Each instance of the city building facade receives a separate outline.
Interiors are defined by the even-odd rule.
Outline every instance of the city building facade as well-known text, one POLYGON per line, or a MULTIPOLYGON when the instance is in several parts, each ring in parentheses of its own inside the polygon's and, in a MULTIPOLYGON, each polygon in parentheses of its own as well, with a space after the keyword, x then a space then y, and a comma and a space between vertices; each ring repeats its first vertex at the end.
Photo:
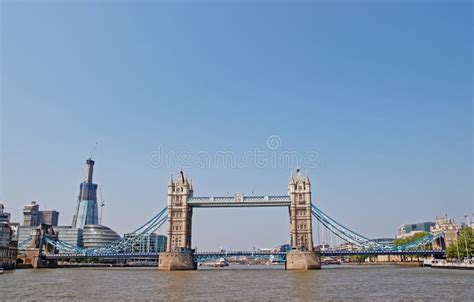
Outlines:
POLYGON ((130 240, 133 244, 127 248, 126 252, 135 253, 158 253, 166 251, 167 237, 163 235, 159 235, 155 233, 146 234, 138 237, 136 234, 129 233, 124 235, 124 239, 130 240))
POLYGON ((38 226, 39 224, 39 205, 35 202, 37 201, 32 201, 30 204, 25 206, 23 210, 23 226, 38 226))
POLYGON ((57 226, 59 221, 59 212, 54 210, 49 210, 39 211, 39 205, 36 201, 32 201, 32 202, 24 207, 23 212, 23 226, 29 227, 33 227, 38 226, 42 224, 47 224, 53 226, 57 226))
POLYGON ((84 248, 100 248, 120 239, 121 237, 114 231, 108 227, 101 225, 85 225, 83 229, 83 242, 84 248))
POLYGON ((432 222, 419 222, 421 223, 405 224, 401 225, 398 232, 397 239, 404 238, 412 236, 417 233, 424 232, 430 232, 431 227, 432 227, 436 224, 432 222))
POLYGON ((10 213, 4 212, 4 206, 1 202, 0 205, 0 222, 5 222, 9 223, 10 219, 10 213))
POLYGON ((16 264, 18 240, 14 231, 13 227, 10 223, 10 213, 4 212, 4 205, 0 202, 0 268, 15 268, 16 264))
POLYGON ((59 218, 59 212, 54 210, 47 210, 43 211, 39 211, 39 218, 40 224, 47 224, 53 226, 58 226, 59 218))
MULTIPOLYGON (((77 228, 73 228, 70 226, 58 226, 54 228, 57 232, 58 236, 58 239, 70 245, 82 248, 84 247, 83 240, 83 229, 77 228)), ((60 248, 60 252, 68 252, 66 251, 62 251, 60 248)))
POLYGON ((31 234, 33 229, 37 228, 38 227, 28 226, 19 226, 17 230, 18 242, 18 249, 20 253, 25 251, 28 245, 30 244, 31 240, 31 234))

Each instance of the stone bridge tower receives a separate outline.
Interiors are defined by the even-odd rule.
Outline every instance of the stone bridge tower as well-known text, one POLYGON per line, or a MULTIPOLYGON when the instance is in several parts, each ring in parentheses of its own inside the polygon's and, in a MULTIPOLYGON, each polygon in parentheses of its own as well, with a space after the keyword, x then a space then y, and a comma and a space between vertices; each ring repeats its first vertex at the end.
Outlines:
POLYGON ((286 264, 286 269, 293 270, 320 269, 319 252, 314 251, 312 231, 312 212, 311 189, 311 184, 308 176, 303 177, 297 168, 296 179, 291 175, 288 186, 288 193, 290 201, 289 211, 290 219, 290 234, 292 251, 287 253, 286 264))
POLYGON ((192 208, 188 206, 187 202, 190 196, 192 198, 193 191, 192 184, 184 175, 183 171, 180 171, 180 174, 175 183, 171 177, 168 186, 168 233, 167 252, 184 251, 191 251, 192 220, 192 208))
POLYGON ((53 240, 58 240, 58 233, 54 230, 52 226, 47 224, 41 224, 40 226, 31 230, 31 239, 30 244, 23 255, 18 256, 18 259, 24 264, 30 265, 34 268, 47 267, 56 267, 57 263, 56 260, 48 260, 42 259, 42 254, 54 254, 58 252, 57 248, 51 245, 47 244, 44 238, 47 236, 53 240))
POLYGON ((193 252, 191 248, 192 230, 192 216, 193 210, 188 204, 188 200, 193 194, 193 189, 192 184, 184 175, 183 171, 181 171, 176 181, 171 178, 168 184, 168 229, 167 233, 168 239, 166 252, 160 253, 158 270, 190 270, 197 269, 197 265, 193 260, 193 252))
POLYGON ((311 200, 311 184, 308 176, 302 177, 298 168, 297 172, 296 179, 292 176, 290 178, 288 188, 288 192, 291 202, 289 210, 290 212, 290 226, 291 244, 292 248, 301 251, 313 251, 312 223, 311 200))

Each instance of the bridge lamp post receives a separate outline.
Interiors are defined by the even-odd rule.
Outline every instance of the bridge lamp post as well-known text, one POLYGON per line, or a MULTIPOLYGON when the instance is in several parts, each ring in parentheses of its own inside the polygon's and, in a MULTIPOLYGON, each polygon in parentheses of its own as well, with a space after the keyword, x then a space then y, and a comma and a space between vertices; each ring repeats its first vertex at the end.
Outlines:
POLYGON ((457 254, 458 256, 458 260, 460 263, 460 257, 459 246, 456 241, 457 254))

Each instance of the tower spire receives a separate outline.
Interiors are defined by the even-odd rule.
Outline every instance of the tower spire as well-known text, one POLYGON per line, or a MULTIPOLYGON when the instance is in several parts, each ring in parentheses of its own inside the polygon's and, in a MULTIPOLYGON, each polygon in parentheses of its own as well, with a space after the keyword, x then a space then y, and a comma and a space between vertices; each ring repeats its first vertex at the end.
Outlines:
POLYGON ((86 161, 86 165, 84 173, 84 177, 83 182, 86 183, 92 183, 93 179, 93 167, 95 163, 96 162, 89 157, 86 161))

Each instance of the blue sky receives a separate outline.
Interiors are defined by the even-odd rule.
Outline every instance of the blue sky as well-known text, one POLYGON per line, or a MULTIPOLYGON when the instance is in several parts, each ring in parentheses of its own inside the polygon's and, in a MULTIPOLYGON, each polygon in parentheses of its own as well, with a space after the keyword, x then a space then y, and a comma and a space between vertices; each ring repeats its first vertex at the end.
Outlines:
MULTIPOLYGON (((294 163, 309 173, 313 183, 313 201, 326 212, 349 227, 371 237, 393 236, 400 224, 432 220, 446 213, 461 223, 464 214, 473 213, 472 6, 470 2, 427 1, 307 2, 264 1, 254 4, 242 1, 154 2, 103 1, 98 3, 79 1, 68 3, 42 1, 3 1, 1 7, 1 199, 17 221, 21 219, 21 208, 31 200, 37 200, 43 208, 60 210, 60 224, 70 224, 82 175, 82 165, 97 141, 95 181, 101 186, 105 202, 104 223, 120 233, 132 230, 166 205, 166 180, 183 165, 194 185, 195 195, 260 194, 285 194, 291 167, 249 162, 240 168, 216 164, 196 165, 196 154, 208 154, 211 158, 222 151, 231 152, 238 158, 257 149, 281 156, 281 152, 291 152, 302 158, 307 154, 317 154, 316 164, 294 163), (181 158, 172 157, 169 163, 149 162, 160 148, 164 154, 180 154, 181 158), (266 139, 273 135, 278 137, 278 149, 269 149, 266 139)), ((200 249, 247 248, 254 246, 274 246, 289 239, 287 209, 197 209, 194 216, 193 241, 200 249)))

